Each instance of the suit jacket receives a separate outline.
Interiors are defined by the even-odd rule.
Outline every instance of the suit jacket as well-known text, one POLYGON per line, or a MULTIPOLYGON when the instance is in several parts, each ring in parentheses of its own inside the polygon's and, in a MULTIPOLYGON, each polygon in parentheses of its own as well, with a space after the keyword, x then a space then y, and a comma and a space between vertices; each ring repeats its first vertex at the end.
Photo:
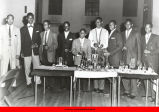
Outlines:
POLYGON ((135 62, 140 61, 141 61, 141 41, 140 43, 141 36, 138 32, 133 29, 132 30, 129 35, 128 39, 126 39, 125 30, 122 34, 122 36, 124 45, 127 49, 125 53, 126 56, 124 60, 126 64, 130 64, 131 58, 134 58, 135 60, 135 62))
POLYGON ((154 34, 151 34, 150 38, 147 44, 146 43, 145 36, 142 36, 142 45, 141 43, 142 47, 142 61, 144 65, 145 63, 147 67, 151 66, 156 71, 154 72, 158 72, 159 62, 159 36, 154 34), (149 50, 151 53, 146 55, 145 53, 144 55, 144 51, 145 49, 149 50))
POLYGON ((108 52, 110 52, 109 61, 110 65, 115 67, 119 67, 120 60, 122 59, 122 55, 123 41, 121 35, 119 31, 115 30, 111 35, 109 38, 108 47, 108 52))
MULTIPOLYGON (((76 39, 73 41, 72 48, 72 53, 73 53, 75 57, 74 58, 74 64, 76 65, 80 65, 81 59, 82 58, 81 55, 77 55, 81 50, 81 44, 80 39, 76 39)), ((82 49, 83 53, 84 52, 87 59, 91 59, 91 45, 90 40, 89 40, 85 38, 84 41, 82 49)))
POLYGON ((21 53, 25 56, 23 57, 32 56, 32 45, 36 44, 39 46, 34 48, 33 47, 33 51, 34 55, 39 55, 39 49, 41 41, 40 36, 41 31, 42 31, 40 27, 38 25, 34 24, 32 38, 31 38, 29 33, 28 26, 26 25, 23 27, 22 27, 20 31, 21 31, 21 37, 22 43, 21 41, 22 47, 21 53))
POLYGON ((69 66, 73 66, 73 55, 71 49, 72 51, 72 43, 75 38, 74 34, 71 32, 70 31, 66 40, 65 37, 64 32, 58 35, 58 46, 59 44, 58 49, 58 55, 59 57, 63 57, 64 60, 67 61, 67 65, 69 66), (67 54, 65 51, 65 49, 68 49, 69 50, 67 54))
MULTIPOLYGON (((55 63, 55 58, 56 50, 58 46, 57 38, 57 34, 52 32, 50 29, 48 36, 47 44, 48 46, 47 54, 48 60, 50 63, 55 63)), ((43 48, 44 35, 45 31, 40 33, 41 39, 41 44, 39 50, 40 56, 40 60, 42 60, 42 56, 43 48)))
MULTIPOLYGON (((21 40, 20 33, 20 29, 13 25, 13 27, 11 33, 11 48, 9 45, 9 30, 7 25, 2 25, 0 28, 0 47, 1 51, 0 49, 0 54, 2 58, 2 65, 4 60, 5 61, 11 56, 11 65, 12 68, 16 68, 16 65, 19 65, 19 60, 16 59, 16 55, 20 55, 21 47, 21 40), (11 53, 11 55, 10 54, 8 50, 10 49, 11 53)), ((3 66, 5 66, 4 64, 3 66)), ((6 66, 8 66, 7 64, 6 66)))

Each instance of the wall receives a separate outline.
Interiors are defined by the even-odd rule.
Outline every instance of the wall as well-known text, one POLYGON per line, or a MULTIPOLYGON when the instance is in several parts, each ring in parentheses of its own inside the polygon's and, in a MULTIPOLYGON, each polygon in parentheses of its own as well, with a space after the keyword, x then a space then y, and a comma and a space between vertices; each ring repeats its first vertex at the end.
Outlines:
MULTIPOLYGON (((43 0, 43 5, 42 20, 47 19, 51 20, 53 24, 54 22, 58 27, 58 24, 63 22, 66 20, 70 21, 71 23, 71 30, 75 32, 77 32, 81 27, 85 27, 85 25, 87 25, 96 17, 86 17, 85 14, 85 0, 63 0, 63 12, 62 16, 48 15, 48 0, 43 0)), ((100 0, 100 15, 103 19, 104 20, 104 24, 107 24, 111 19, 115 19, 119 24, 127 18, 122 17, 123 0, 100 0)), ((143 8, 144 0, 137 0, 139 1, 138 6, 138 17, 132 18, 140 29, 141 25, 142 27, 143 17, 143 8)))
POLYGON ((153 32, 159 35, 159 7, 158 9, 159 5, 159 0, 153 0, 153 3, 152 16, 153 30, 153 32))
POLYGON ((23 25, 22 20, 23 16, 27 14, 24 13, 24 6, 27 6, 28 12, 32 12, 35 13, 35 0, 1 0, 0 7, 1 8, 0 11, 1 9, 0 14, 0 22, 2 23, 3 18, 4 18, 9 14, 11 13, 12 14, 15 16, 15 22, 14 24, 19 27, 21 27, 23 25))

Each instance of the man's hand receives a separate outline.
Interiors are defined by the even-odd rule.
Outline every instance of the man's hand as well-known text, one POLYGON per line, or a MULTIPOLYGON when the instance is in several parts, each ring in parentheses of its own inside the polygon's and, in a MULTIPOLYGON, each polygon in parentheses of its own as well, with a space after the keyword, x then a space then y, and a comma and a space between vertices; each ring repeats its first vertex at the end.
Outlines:
POLYGON ((127 47, 125 45, 122 50, 127 50, 127 47))
POLYGON ((69 50, 67 49, 65 49, 66 54, 69 50))
POLYGON ((104 55, 105 56, 110 56, 110 53, 109 52, 105 52, 104 55))
POLYGON ((150 51, 146 49, 147 50, 144 50, 145 55, 146 54, 150 54, 152 52, 150 51))
POLYGON ((99 47, 99 48, 103 48, 104 45, 102 43, 99 47))
POLYGON ((21 58, 24 58, 24 54, 21 54, 21 58))
POLYGON ((97 48, 98 48, 98 43, 94 43, 94 47, 97 48))

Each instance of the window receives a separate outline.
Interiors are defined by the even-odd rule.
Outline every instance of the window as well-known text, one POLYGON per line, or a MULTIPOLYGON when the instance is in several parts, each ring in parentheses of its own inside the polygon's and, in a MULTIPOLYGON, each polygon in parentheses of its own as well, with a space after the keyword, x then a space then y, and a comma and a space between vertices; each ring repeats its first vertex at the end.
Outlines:
POLYGON ((123 16, 126 17, 137 17, 138 4, 138 0, 123 0, 123 16))
POLYGON ((48 14, 51 15, 62 15, 62 0, 49 0, 48 14))
POLYGON ((85 0, 85 16, 99 16, 99 0, 85 0))

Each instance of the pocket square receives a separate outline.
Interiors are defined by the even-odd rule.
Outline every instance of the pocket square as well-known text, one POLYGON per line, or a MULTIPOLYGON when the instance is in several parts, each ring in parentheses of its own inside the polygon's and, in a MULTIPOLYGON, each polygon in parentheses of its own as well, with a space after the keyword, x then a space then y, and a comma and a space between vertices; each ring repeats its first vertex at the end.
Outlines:
POLYGON ((68 40, 72 41, 74 39, 71 38, 68 40))
POLYGON ((111 39, 115 39, 115 37, 111 37, 111 39))
POLYGON ((40 31, 35 31, 38 33, 40 31))

